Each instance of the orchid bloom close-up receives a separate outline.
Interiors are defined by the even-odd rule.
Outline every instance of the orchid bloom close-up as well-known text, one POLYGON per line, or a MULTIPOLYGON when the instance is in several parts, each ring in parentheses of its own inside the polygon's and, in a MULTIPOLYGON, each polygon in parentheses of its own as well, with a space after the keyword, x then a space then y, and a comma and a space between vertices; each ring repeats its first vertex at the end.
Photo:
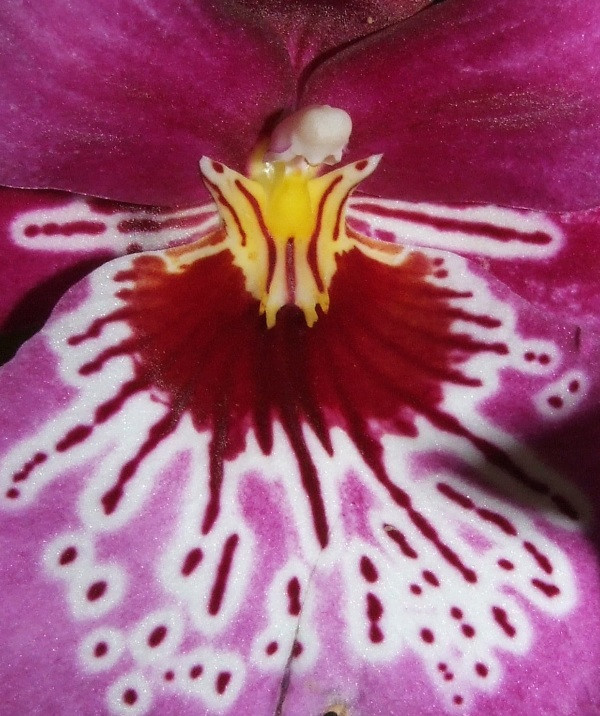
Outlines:
POLYGON ((1 483, 2 714, 189 714, 321 716, 557 715, 600 715, 600 583, 598 525, 600 482, 600 4, 580 0, 516 2, 512 0, 298 0, 264 3, 253 0, 7 0, 0 9, 0 238, 3 255, 0 479, 1 483))

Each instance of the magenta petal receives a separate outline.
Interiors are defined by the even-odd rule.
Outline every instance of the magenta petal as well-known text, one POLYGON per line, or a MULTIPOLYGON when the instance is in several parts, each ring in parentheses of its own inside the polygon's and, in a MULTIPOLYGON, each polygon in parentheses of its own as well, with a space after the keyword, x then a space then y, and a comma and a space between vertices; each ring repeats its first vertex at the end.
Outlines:
POLYGON ((239 168, 246 159, 267 117, 290 103, 291 73, 286 53, 277 39, 247 13, 224 3, 215 4, 150 0, 142 4, 116 0, 99 0, 71 3, 64 0, 51 0, 42 4, 10 3, 0 11, 2 34, 0 42, 0 93, 3 100, 0 112, 0 182, 14 186, 65 189, 139 203, 169 205, 198 203, 207 196, 198 178, 197 160, 208 153, 239 168))
POLYGON ((351 47, 319 68, 308 84, 303 103, 330 103, 350 112, 356 127, 351 147, 353 157, 382 151, 385 155, 378 172, 369 181, 367 192, 414 200, 482 202, 560 210, 600 204, 600 82, 600 5, 569 0, 549 9, 545 3, 516 3, 511 0, 451 0, 426 10, 378 36, 351 47))
POLYGON ((269 24, 285 43, 295 68, 300 69, 314 59, 318 54, 365 36, 412 15, 425 6, 433 0, 331 0, 316 3, 312 0, 276 0, 268 2, 261 0, 236 0, 239 4, 256 12, 269 24))
POLYGON ((0 252, 3 258, 3 289, 0 299, 0 364, 11 357, 20 344, 42 327, 55 304, 67 289, 102 263, 116 256, 169 247, 192 242, 214 229, 218 220, 213 202, 176 211, 166 208, 125 204, 53 191, 32 191, 0 187, 0 252))
MULTIPOLYGON (((112 258, 116 253, 106 246, 97 245, 96 237, 88 235, 86 243, 81 242, 75 250, 61 250, 60 241, 55 235, 56 244, 53 250, 36 250, 35 242, 41 237, 32 235, 32 230, 22 231, 17 237, 15 228, 20 219, 36 214, 47 218, 49 228, 54 216, 63 211, 73 199, 66 194, 55 192, 32 192, 20 190, 0 188, 0 252, 2 256, 2 291, 0 295, 0 364, 10 358, 18 346, 41 328, 57 301, 67 289, 107 259, 112 258)), ((24 223, 23 228, 28 229, 29 225, 24 223)))

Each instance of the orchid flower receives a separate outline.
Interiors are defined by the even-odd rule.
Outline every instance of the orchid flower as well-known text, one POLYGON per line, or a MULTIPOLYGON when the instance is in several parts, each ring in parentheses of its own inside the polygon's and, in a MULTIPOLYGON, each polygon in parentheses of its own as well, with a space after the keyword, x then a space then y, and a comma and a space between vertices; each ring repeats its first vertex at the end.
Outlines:
POLYGON ((365 714, 600 714, 600 579, 593 527, 599 490, 600 305, 597 264, 600 233, 600 10, 594 3, 493 0, 302 2, 139 0, 11 2, 2 6, 1 237, 4 254, 2 312, 6 335, 24 344, 1 371, 2 709, 9 714, 365 714))

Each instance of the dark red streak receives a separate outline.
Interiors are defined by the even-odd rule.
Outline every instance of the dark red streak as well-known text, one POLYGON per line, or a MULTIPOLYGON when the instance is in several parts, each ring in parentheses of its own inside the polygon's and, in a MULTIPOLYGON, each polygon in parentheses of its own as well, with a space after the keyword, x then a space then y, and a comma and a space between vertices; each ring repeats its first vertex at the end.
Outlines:
POLYGON ((96 601, 102 597, 105 593, 107 588, 107 583, 104 581, 95 582, 88 588, 86 596, 89 601, 96 601))
POLYGON ((72 336, 67 341, 69 345, 74 346, 91 339, 96 338, 100 335, 102 328, 107 324, 125 320, 129 317, 130 313, 129 309, 125 308, 122 308, 109 315, 94 320, 90 326, 84 333, 72 336))
POLYGON ((423 579, 431 585, 436 587, 440 586, 440 581, 434 573, 429 570, 424 570, 422 573, 423 579))
POLYGON ((497 563, 499 567, 507 571, 510 571, 514 569, 514 564, 510 561, 504 558, 500 558, 497 563))
POLYGON ((333 241, 337 242, 340 236, 341 230, 342 220, 346 207, 347 200, 349 195, 349 191, 343 200, 339 205, 337 210, 334 228, 333 237, 333 241))
POLYGON ((431 216, 417 212, 399 209, 390 209, 373 204, 363 203, 356 208, 378 216, 394 218, 421 225, 430 226, 439 231, 458 232, 470 235, 483 235, 503 243, 515 241, 536 245, 548 245, 552 239, 548 234, 539 231, 531 233, 526 233, 484 222, 465 221, 448 218, 431 216))
POLYGON ((514 637, 516 633, 516 629, 508 620, 508 616, 506 612, 503 608, 496 606, 492 606, 492 613, 495 620, 505 633, 510 638, 514 637))
POLYGON ((174 411, 168 413, 157 423, 150 428, 148 436, 134 457, 124 464, 120 471, 116 484, 102 496, 101 500, 105 514, 111 515, 117 507, 123 495, 125 485, 136 473, 141 462, 169 435, 175 430, 181 414, 174 411))
POLYGON ((203 223, 212 212, 206 211, 205 212, 181 217, 174 217, 158 221, 154 219, 142 218, 125 219, 119 222, 116 229, 121 233, 127 234, 132 233, 154 233, 160 231, 171 229, 182 229, 193 228, 203 223))
POLYGON ((181 574, 186 577, 190 575, 202 561, 203 555, 201 548, 194 548, 188 552, 186 556, 183 564, 181 568, 181 574))
POLYGON ((295 302, 296 288, 295 254, 295 245, 293 239, 289 238, 286 243, 285 250, 285 261, 286 283, 286 287, 288 299, 288 302, 293 303, 295 302))
POLYGON ((108 650, 108 645, 104 642, 99 642, 95 645, 94 652, 94 656, 97 658, 101 658, 107 654, 108 650))
POLYGON ((101 222, 85 221, 74 221, 61 224, 53 223, 49 223, 41 225, 29 225, 25 228, 24 233, 28 238, 32 238, 41 234, 48 236, 65 236, 69 237, 77 234, 94 236, 106 232, 106 224, 101 222))
POLYGON ((449 499, 467 510, 475 510, 476 514, 484 520, 494 524, 506 534, 512 536, 517 536, 517 530, 510 521, 500 514, 485 508, 476 508, 474 502, 469 498, 445 483, 438 483, 437 489, 449 499))
POLYGON ((373 563, 367 556, 363 555, 360 561, 360 570, 362 575, 367 582, 372 583, 376 582, 378 578, 378 573, 376 568, 373 563))
POLYGON ((73 562, 77 557, 77 550, 74 546, 70 546, 64 550, 61 554, 59 559, 59 563, 61 566, 65 566, 73 562))
POLYGON ((228 427, 227 405, 223 400, 218 407, 218 412, 215 417, 212 436, 209 448, 209 500, 206 508, 201 530, 204 535, 208 534, 214 525, 220 512, 220 502, 224 473, 224 451, 226 446, 228 427))
POLYGON ((57 452, 62 452, 66 451, 85 440, 92 432, 94 426, 86 425, 78 425, 71 430, 56 444, 55 448, 57 452))
POLYGON ((482 519, 495 525, 506 534, 512 536, 517 536, 517 530, 511 522, 501 515, 493 511, 483 508, 479 508, 475 511, 482 519))
POLYGON ((393 541, 397 544, 400 549, 405 556, 412 559, 416 559, 419 555, 408 542, 405 537, 404 534, 397 529, 389 525, 385 524, 384 529, 385 534, 393 541))
POLYGON ((536 548, 535 545, 528 541, 523 542, 524 547, 533 557, 542 570, 548 574, 552 574, 553 570, 552 564, 549 559, 536 548))
POLYGON ((438 491, 457 504, 465 509, 470 510, 474 508, 474 504, 472 500, 449 485, 445 483, 438 483, 437 486, 438 491))
POLYGON ((222 695, 225 691, 231 679, 231 672, 219 672, 216 682, 216 690, 218 694, 222 695))
POLYGON ((430 629, 426 628, 423 628, 420 633, 421 639, 426 643, 430 644, 434 642, 435 638, 433 633, 430 629))
POLYGON ((167 634, 167 629, 164 625, 160 625, 153 630, 149 636, 147 642, 151 648, 155 648, 160 645, 163 641, 167 634))
POLYGON ((227 540, 224 545, 219 565, 217 569, 217 576, 211 592, 208 608, 209 615, 215 616, 220 610, 224 597, 227 584, 233 561, 235 551, 239 541, 239 536, 233 533, 227 540))
POLYGON ((384 637, 383 633, 377 622, 379 622, 383 614, 383 607, 379 599, 372 593, 368 593, 366 597, 367 607, 367 616, 370 622, 369 635, 371 642, 380 644, 384 637))
POLYGON ((300 595, 300 584, 297 577, 293 577, 288 583, 287 587, 288 605, 288 613, 293 616, 299 615, 301 610, 300 595))
POLYGON ((27 461, 19 471, 13 475, 12 481, 16 483, 27 479, 36 466, 44 463, 47 459, 47 455, 42 452, 38 452, 28 461, 27 461))
MULTIPOLYGON (((256 199, 244 186, 241 181, 236 180, 235 185, 249 203, 254 213, 260 229, 267 244, 268 250, 268 264, 269 266, 266 285, 268 291, 270 288, 275 266, 276 251, 273 239, 267 227, 260 207, 256 199)), ((245 245, 245 236, 242 245, 245 245)))
POLYGON ((243 228, 238 215, 234 208, 227 200, 218 186, 205 177, 203 177, 206 184, 213 195, 216 195, 217 202, 222 206, 227 209, 234 221, 240 235, 242 247, 246 245, 247 236, 243 228))
POLYGON ((322 227, 324 207, 328 198, 335 188, 342 180, 342 175, 338 175, 330 184, 322 194, 317 211, 315 227, 309 241, 307 252, 307 261, 316 282, 318 290, 322 293, 324 286, 318 263, 318 246, 322 227))
POLYGON ((556 596, 560 593, 560 589, 556 585, 547 583, 541 580, 535 578, 531 580, 532 585, 540 591, 542 591, 547 597, 551 598, 556 596))

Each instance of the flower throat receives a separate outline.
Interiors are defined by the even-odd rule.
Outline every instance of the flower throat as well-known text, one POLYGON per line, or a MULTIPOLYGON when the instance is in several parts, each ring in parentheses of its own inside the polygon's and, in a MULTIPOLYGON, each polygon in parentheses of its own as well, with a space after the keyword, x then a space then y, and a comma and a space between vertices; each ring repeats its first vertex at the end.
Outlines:
MULTIPOLYGON (((327 313, 329 306, 329 288, 337 267, 337 257, 357 247, 375 258, 373 248, 347 228, 345 218, 346 202, 353 189, 378 166, 380 154, 322 174, 322 166, 338 162, 350 136, 351 119, 344 111, 326 106, 304 108, 288 117, 275 130, 269 143, 259 146, 250 162, 247 177, 207 157, 201 158, 200 167, 206 185, 215 200, 223 226, 208 239, 168 252, 169 271, 176 272, 184 270, 194 261, 227 248, 233 256, 233 263, 244 273, 246 290, 259 301, 259 313, 264 314, 269 328, 275 325, 278 312, 284 305, 294 305, 301 309, 308 326, 313 326, 319 315, 317 309, 327 313)), ((389 255, 383 254, 381 260, 391 264, 389 255)))

